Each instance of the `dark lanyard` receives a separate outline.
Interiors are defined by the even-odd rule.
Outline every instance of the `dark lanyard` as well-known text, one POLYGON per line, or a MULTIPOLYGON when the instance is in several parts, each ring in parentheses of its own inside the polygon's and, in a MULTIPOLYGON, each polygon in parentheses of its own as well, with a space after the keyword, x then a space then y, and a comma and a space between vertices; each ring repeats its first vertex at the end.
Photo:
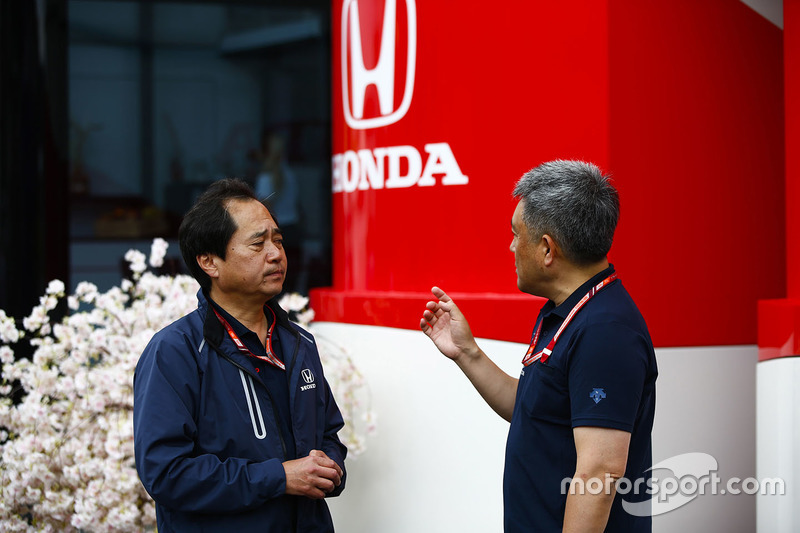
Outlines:
POLYGON ((544 349, 534 354, 533 352, 538 341, 544 319, 544 317, 540 320, 530 345, 522 362, 523 366, 528 366, 537 361, 542 363, 546 363, 560 335, 581 308, 602 289, 617 278, 617 274, 613 273, 596 285, 591 288, 572 309, 559 328, 553 338, 544 349))
POLYGON ((217 317, 225 328, 228 334, 241 352, 264 361, 285 371, 285 365, 275 354, 272 349, 271 338, 275 327, 276 319, 275 312, 269 306, 265 306, 272 314, 273 319, 270 323, 268 330, 265 346, 266 350, 266 356, 257 355, 251 352, 242 342, 235 333, 230 325, 220 314, 217 310, 212 307, 217 317))

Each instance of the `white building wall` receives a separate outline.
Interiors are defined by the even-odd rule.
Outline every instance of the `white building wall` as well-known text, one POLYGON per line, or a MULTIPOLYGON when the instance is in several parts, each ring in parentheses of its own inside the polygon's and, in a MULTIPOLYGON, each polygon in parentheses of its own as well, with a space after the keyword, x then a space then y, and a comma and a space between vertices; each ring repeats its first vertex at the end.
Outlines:
MULTIPOLYGON (((366 439, 366 453, 348 461, 348 487, 341 497, 329 500, 337 531, 348 533, 483 533, 502 532, 502 478, 505 442, 508 425, 486 405, 457 367, 443 357, 420 331, 331 323, 314 323, 314 333, 345 346, 370 386, 372 407, 377 415, 377 432, 366 439)), ((686 452, 705 452, 718 460, 720 480, 755 477, 755 377, 757 354, 756 346, 657 349, 659 371, 653 452, 655 463, 686 452)), ((756 531, 755 496, 705 494, 677 509, 654 518, 654 533, 697 531, 735 533, 756 531)), ((500 367, 512 375, 518 373, 526 345, 481 339, 479 343, 500 367)))
POLYGON ((761 480, 776 478, 784 482, 785 490, 783 494, 766 493, 757 497, 757 529, 759 533, 765 533, 789 531, 794 532, 800 530, 800 463, 797 446, 800 441, 800 392, 796 386, 800 381, 800 356, 774 358, 760 362, 757 368, 757 478, 761 480))

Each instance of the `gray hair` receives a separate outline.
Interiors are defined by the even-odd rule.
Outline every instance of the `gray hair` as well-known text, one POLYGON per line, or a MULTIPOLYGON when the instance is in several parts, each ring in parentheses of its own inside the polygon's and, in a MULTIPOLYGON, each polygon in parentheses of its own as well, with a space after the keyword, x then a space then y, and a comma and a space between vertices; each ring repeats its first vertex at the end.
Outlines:
POLYGON ((537 240, 544 234, 551 235, 569 261, 584 266, 604 259, 611 247, 614 233, 619 217, 619 200, 617 191, 596 165, 581 161, 554 160, 542 164, 523 175, 514 188, 513 196, 523 201, 523 220, 532 237, 537 240))

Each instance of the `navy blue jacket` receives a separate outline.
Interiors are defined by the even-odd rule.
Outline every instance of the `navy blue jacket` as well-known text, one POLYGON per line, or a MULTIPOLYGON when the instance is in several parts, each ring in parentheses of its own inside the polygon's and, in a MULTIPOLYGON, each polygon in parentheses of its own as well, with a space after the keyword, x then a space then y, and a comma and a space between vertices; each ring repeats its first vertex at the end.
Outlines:
MULTIPOLYGON (((333 532, 332 521, 325 501, 285 495, 286 481, 282 464, 289 456, 306 457, 312 449, 322 450, 343 469, 346 449, 336 434, 345 424, 326 381, 313 336, 295 324, 273 300, 268 303, 277 315, 277 333, 289 381, 289 402, 296 453, 287 454, 270 392, 254 370, 253 357, 240 353, 213 312, 203 293, 198 291, 198 309, 155 334, 139 359, 134 378, 134 435, 136 466, 142 483, 155 502, 159 533, 178 531, 207 532, 333 532)), ((344 488, 344 479, 330 496, 337 496, 344 488)))

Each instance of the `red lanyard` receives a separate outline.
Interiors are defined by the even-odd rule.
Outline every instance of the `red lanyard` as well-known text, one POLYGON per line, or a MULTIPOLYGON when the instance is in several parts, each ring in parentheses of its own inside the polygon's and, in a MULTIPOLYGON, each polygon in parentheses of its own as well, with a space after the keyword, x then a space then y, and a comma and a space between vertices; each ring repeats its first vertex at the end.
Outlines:
POLYGON ((285 371, 285 365, 274 353, 272 349, 271 338, 275 327, 276 319, 275 312, 269 306, 265 306, 272 314, 273 319, 269 325, 266 342, 266 356, 257 355, 251 352, 242 342, 235 333, 230 325, 220 314, 217 310, 212 307, 217 317, 225 328, 228 334, 241 352, 269 363, 285 371))
POLYGON ((533 352, 538 341, 544 319, 540 321, 530 345, 521 363, 527 367, 538 360, 542 363, 546 363, 560 335, 580 309, 599 291, 617 278, 617 274, 613 273, 596 285, 591 288, 572 309, 559 328, 553 338, 544 349, 534 354, 533 352))

